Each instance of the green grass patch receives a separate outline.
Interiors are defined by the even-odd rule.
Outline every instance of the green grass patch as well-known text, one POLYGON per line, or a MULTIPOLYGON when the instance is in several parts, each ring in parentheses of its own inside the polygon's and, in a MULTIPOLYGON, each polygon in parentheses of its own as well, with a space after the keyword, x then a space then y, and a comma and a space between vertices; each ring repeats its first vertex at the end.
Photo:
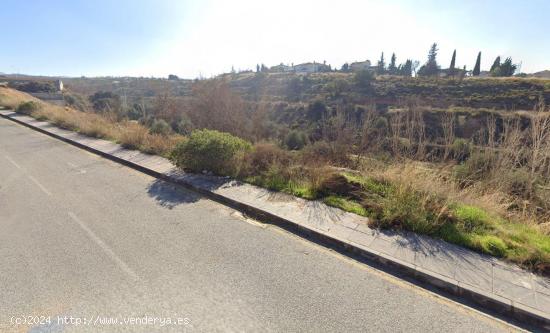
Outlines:
POLYGON ((374 226, 382 228, 407 230, 441 239, 479 252, 506 259, 532 269, 548 274, 548 268, 550 261, 550 237, 546 235, 535 227, 504 219, 479 207, 457 203, 447 203, 442 199, 426 193, 419 192, 409 186, 399 185, 371 178, 349 173, 342 173, 346 180, 355 184, 360 184, 364 192, 361 200, 357 200, 357 193, 347 196, 341 193, 324 193, 323 201, 328 205, 363 216, 371 217, 374 226))
POLYGON ((318 198, 317 192, 312 189, 311 186, 288 180, 281 176, 275 173, 271 173, 271 174, 252 176, 244 178, 243 181, 258 186, 271 190, 285 193, 293 195, 302 198, 306 199, 311 200, 318 198))
POLYGON ((342 210, 353 213, 363 216, 369 216, 368 211, 360 204, 356 202, 340 196, 331 195, 323 199, 323 202, 330 206, 342 209, 342 210))
POLYGON ((360 175, 347 172, 344 172, 340 174, 345 177, 348 181, 360 184, 363 188, 363 189, 367 191, 381 196, 385 196, 389 193, 391 189, 391 185, 387 182, 375 179, 371 177, 364 177, 360 175))

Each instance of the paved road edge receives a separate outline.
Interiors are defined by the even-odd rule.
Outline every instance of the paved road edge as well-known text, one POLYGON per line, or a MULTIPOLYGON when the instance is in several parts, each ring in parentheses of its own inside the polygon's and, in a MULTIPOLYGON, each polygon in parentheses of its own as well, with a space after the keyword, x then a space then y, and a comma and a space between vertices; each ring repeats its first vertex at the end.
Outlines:
POLYGON ((265 223, 276 225, 315 242, 342 252, 355 255, 377 264, 382 268, 390 269, 389 273, 401 278, 406 277, 408 281, 418 283, 422 286, 430 286, 461 299, 475 303, 483 309, 488 310, 505 318, 511 318, 528 325, 534 325, 550 332, 550 319, 549 315, 514 302, 494 294, 490 294, 471 286, 462 284, 455 280, 421 268, 388 255, 339 238, 323 231, 308 227, 265 211, 259 208, 193 185, 180 179, 169 176, 140 165, 48 131, 5 114, 0 113, 1 117, 72 145, 167 182, 174 184, 198 193, 212 200, 235 209, 253 218, 265 223))

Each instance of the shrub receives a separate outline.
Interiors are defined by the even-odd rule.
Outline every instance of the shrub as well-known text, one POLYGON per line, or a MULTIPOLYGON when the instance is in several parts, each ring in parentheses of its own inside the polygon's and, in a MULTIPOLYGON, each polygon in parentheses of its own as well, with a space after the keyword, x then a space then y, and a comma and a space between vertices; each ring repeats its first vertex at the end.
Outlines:
POLYGON ((219 175, 235 175, 238 171, 243 154, 251 149, 250 143, 231 134, 217 131, 204 129, 193 131, 188 140, 180 142, 173 150, 171 156, 176 165, 197 172, 207 170, 219 175))
POLYGON ((144 140, 148 133, 147 129, 141 125, 137 123, 131 122, 127 122, 125 126, 121 126, 120 130, 120 134, 118 138, 119 143, 124 147, 130 149, 139 149, 142 145, 144 140))
POLYGON ((487 177, 492 170, 494 165, 495 159, 495 155, 490 153, 486 153, 476 152, 469 157, 465 162, 459 165, 455 166, 453 173, 454 177, 459 181, 462 186, 467 186, 474 182, 482 180, 487 177))
POLYGON ((292 157, 289 152, 282 149, 275 144, 267 143, 259 143, 254 145, 253 149, 248 153, 246 154, 245 159, 246 170, 244 170, 247 175, 257 175, 269 171, 273 166, 282 167, 287 167, 291 162, 292 157))
POLYGON ((368 70, 359 70, 354 76, 354 81, 358 88, 362 90, 366 91, 371 89, 371 83, 375 80, 375 76, 373 72, 368 70))
POLYGON ((303 165, 318 165, 328 164, 346 166, 350 164, 350 157, 349 153, 351 145, 348 143, 343 143, 335 142, 329 143, 323 140, 321 140, 313 143, 313 144, 305 146, 301 153, 303 165))
POLYGON ((284 142, 286 147, 292 150, 299 150, 303 148, 305 146, 307 139, 304 133, 300 131, 296 130, 293 130, 289 132, 285 138, 284 142))
POLYGON ((151 134, 156 134, 164 136, 166 136, 171 133, 171 128, 170 126, 165 120, 161 119, 155 119, 152 124, 149 130, 151 134))
POLYGON ((471 149, 469 141, 459 138, 455 139, 452 145, 451 149, 453 156, 456 160, 461 162, 465 160, 469 157, 471 149))
POLYGON ((81 111, 87 111, 88 107, 86 102, 82 96, 75 94, 70 94, 66 93, 62 96, 67 104, 68 105, 81 111))
POLYGON ((308 105, 307 114, 307 118, 312 121, 318 121, 322 119, 325 115, 327 111, 327 108, 325 104, 322 100, 316 100, 315 102, 311 103, 308 105))
POLYGON ((16 112, 22 113, 28 115, 29 115, 36 111, 40 109, 40 105, 36 102, 32 101, 28 101, 19 104, 16 109, 16 112))
POLYGON ((391 226, 425 234, 431 234, 439 227, 438 218, 434 213, 433 206, 436 206, 435 199, 423 193, 418 192, 408 186, 401 185, 396 187, 391 194, 384 198, 382 208, 382 216, 379 223, 381 227, 389 227, 391 226))
POLYGON ((185 139, 184 137, 177 135, 164 136, 157 134, 150 135, 146 135, 140 148, 144 152, 151 154, 155 154, 168 157, 170 153, 178 143, 185 139))
POLYGON ((186 117, 183 117, 177 124, 177 125, 175 130, 180 134, 184 135, 188 135, 192 132, 193 126, 193 125, 190 120, 186 117))
MULTIPOLYGON (((504 190, 508 193, 519 197, 525 199, 531 198, 534 193, 531 193, 532 186, 531 185, 531 178, 529 172, 525 169, 514 169, 503 173, 501 178, 504 186, 504 190)), ((536 179, 534 183, 538 183, 536 179)))
POLYGON ((379 130, 384 131, 386 131, 389 125, 388 126, 388 122, 387 118, 380 116, 376 118, 374 122, 374 127, 379 130))
POLYGON ((332 160, 333 150, 330 144, 323 140, 314 142, 313 144, 308 145, 303 149, 302 154, 302 158, 305 163, 313 162, 328 162, 332 160))

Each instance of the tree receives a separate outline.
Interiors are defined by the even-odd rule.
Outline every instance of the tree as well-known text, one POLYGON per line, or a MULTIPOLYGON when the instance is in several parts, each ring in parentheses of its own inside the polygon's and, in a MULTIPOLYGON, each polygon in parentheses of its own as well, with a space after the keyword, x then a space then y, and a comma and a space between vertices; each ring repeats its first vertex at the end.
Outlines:
POLYGON ((93 107, 96 111, 103 112, 113 112, 118 113, 121 108, 121 100, 120 96, 111 92, 103 91, 99 91, 89 97, 90 102, 92 103, 93 107))
POLYGON ((412 76, 413 68, 413 63, 411 59, 407 59, 405 63, 399 66, 398 74, 403 76, 408 77, 412 76))
POLYGON ((418 60, 414 60, 413 62, 412 60, 412 71, 414 74, 415 77, 417 74, 417 68, 419 67, 420 63, 418 60))
POLYGON ((361 89, 366 92, 370 90, 372 81, 374 80, 374 75, 371 71, 367 70, 361 70, 357 72, 356 71, 354 78, 355 84, 361 89))
POLYGON ((480 68, 481 54, 481 50, 478 54, 474 68, 472 74, 474 76, 479 76, 480 74, 480 68))
POLYGON ((500 75, 506 77, 512 76, 516 70, 518 66, 512 63, 512 59, 509 57, 505 59, 505 60, 500 66, 500 75))
POLYGON ((438 49, 436 43, 434 43, 431 47, 429 51, 428 57, 428 61, 419 69, 418 74, 422 76, 437 76, 439 73, 440 69, 437 63, 437 53, 438 49))
POLYGON ((349 65, 348 63, 344 63, 341 68, 341 71, 344 72, 348 72, 349 70, 349 65))
POLYGON ((490 69, 491 76, 501 76, 500 73, 501 60, 500 56, 497 56, 494 61, 490 69))
POLYGON ((385 65, 384 54, 382 51, 381 57, 377 64, 377 74, 384 74, 386 70, 385 65))
POLYGON ((302 149, 305 145, 307 140, 306 136, 303 132, 296 130, 291 130, 293 131, 289 132, 287 136, 285 137, 284 142, 288 149, 294 150, 298 150, 302 149))
POLYGON ((512 63, 512 59, 510 57, 506 58, 504 62, 502 63, 501 64, 501 59, 499 55, 495 60, 490 70, 491 76, 498 77, 507 77, 512 76, 515 72, 517 68, 517 65, 512 63))
POLYGON ((449 68, 449 75, 454 76, 456 71, 455 69, 456 55, 456 49, 455 49, 452 56, 451 62, 449 68))
POLYGON ((397 74, 396 59, 396 57, 395 53, 392 53, 392 57, 391 58, 390 63, 388 66, 388 72, 393 75, 397 74))
POLYGON ((256 71, 257 73, 260 72, 260 66, 258 63, 256 66, 256 71))
POLYGON ((308 105, 306 116, 309 120, 314 121, 318 121, 322 119, 325 115, 327 112, 327 108, 325 104, 322 100, 317 100, 308 105))

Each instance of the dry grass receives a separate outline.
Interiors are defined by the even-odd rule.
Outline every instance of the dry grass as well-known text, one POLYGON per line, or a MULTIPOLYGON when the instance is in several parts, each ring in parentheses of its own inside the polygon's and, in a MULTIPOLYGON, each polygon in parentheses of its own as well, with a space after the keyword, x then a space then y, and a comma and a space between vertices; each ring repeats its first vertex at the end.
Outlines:
POLYGON ((11 109, 15 109, 20 103, 28 101, 32 101, 42 103, 41 101, 28 94, 12 89, 4 87, 0 87, 0 105, 11 109))
POLYGON ((32 101, 38 104, 38 109, 30 114, 33 117, 42 120, 46 120, 62 128, 76 131, 89 136, 111 140, 121 144, 127 148, 134 149, 138 149, 147 153, 162 155, 166 157, 173 148, 184 137, 177 135, 163 136, 156 134, 151 134, 146 127, 136 122, 130 121, 121 121, 117 122, 114 117, 92 113, 82 112, 71 108, 54 105, 41 101, 27 94, 12 89, 4 88, 0 88, 0 105, 10 108, 15 109, 22 103, 32 101))
POLYGON ((508 219, 512 219, 527 225, 537 225, 541 223, 529 215, 521 214, 521 212, 510 210, 509 207, 517 200, 512 196, 499 190, 495 186, 492 190, 480 184, 476 184, 466 188, 462 188, 452 177, 452 172, 453 164, 437 164, 408 160, 403 160, 398 163, 383 164, 378 161, 365 162, 362 171, 363 173, 372 177, 389 180, 393 183, 411 187, 418 191, 432 194, 444 199, 449 202, 459 202, 463 204, 475 206, 491 213, 508 219))

